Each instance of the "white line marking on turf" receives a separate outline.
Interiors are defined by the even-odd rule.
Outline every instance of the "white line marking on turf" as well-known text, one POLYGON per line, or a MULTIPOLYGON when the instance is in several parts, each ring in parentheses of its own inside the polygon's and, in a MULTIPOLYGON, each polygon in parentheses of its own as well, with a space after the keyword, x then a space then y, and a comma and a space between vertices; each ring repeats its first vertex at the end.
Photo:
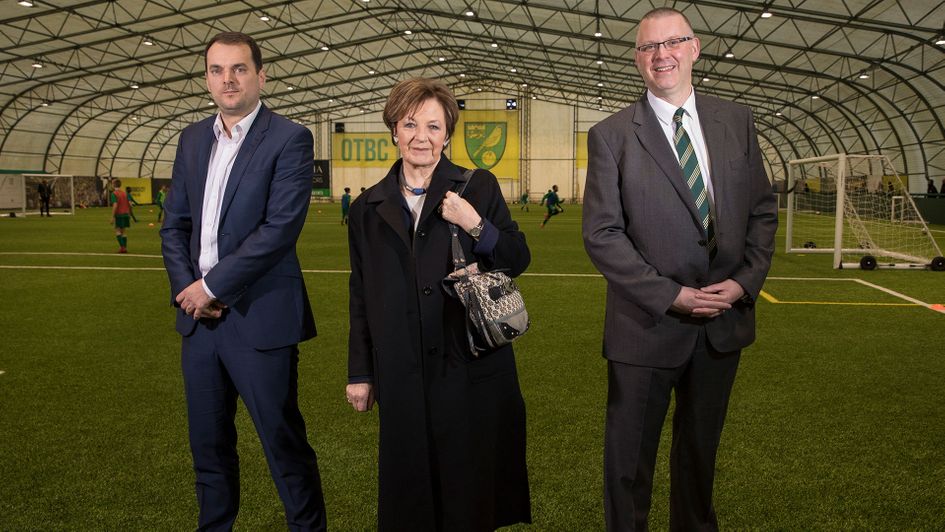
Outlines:
POLYGON ((853 282, 882 292, 917 305, 927 308, 936 312, 945 313, 945 311, 940 310, 941 305, 936 305, 924 302, 901 293, 858 278, 842 278, 812 277, 808 278, 802 277, 768 277, 767 280, 802 281, 830 281, 853 282))
POLYGON ((107 267, 85 266, 48 266, 26 265, 20 266, 4 265, 0 265, 0 269, 35 269, 58 270, 98 270, 121 271, 167 271, 162 267, 135 267, 131 268, 125 267, 107 267))
POLYGON ((858 283, 869 287, 910 302, 929 308, 931 307, 931 305, 911 297, 887 288, 859 279, 853 279, 858 283))
POLYGON ((118 257, 122 256, 127 257, 152 258, 162 258, 162 255, 134 254, 100 253, 59 252, 0 252, 0 255, 48 255, 81 256, 103 256, 118 257))
MULTIPOLYGON (((81 270, 130 271, 165 271, 164 267, 116 267, 94 266, 64 266, 42 265, 0 265, 0 269, 36 269, 59 270, 81 270)), ((522 276, 539 277, 561 277, 584 278, 602 278, 601 274, 579 273, 523 273, 522 276)), ((351 274, 350 270, 316 269, 303 269, 302 273, 329 274, 351 274)))

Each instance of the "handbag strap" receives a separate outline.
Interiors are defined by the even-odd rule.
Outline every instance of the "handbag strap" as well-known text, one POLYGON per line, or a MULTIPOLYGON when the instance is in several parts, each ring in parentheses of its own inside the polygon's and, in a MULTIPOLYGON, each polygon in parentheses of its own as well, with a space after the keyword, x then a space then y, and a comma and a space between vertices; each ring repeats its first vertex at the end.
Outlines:
MULTIPOLYGON (((454 270, 465 269, 466 265, 465 255, 460 244, 458 236, 458 227, 452 223, 448 223, 451 235, 451 245, 454 270)), ((474 173, 475 169, 468 169, 463 174, 465 181, 457 193, 461 198, 471 178, 474 173)))

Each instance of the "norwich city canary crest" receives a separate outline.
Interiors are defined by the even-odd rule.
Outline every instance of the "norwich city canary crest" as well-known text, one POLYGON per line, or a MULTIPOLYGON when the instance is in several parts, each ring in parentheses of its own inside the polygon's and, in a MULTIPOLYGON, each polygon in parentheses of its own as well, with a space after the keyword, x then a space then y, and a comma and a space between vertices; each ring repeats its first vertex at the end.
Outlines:
POLYGON ((507 122, 466 122, 464 128, 465 144, 470 160, 480 168, 488 170, 495 166, 501 160, 506 146, 507 134, 507 122))

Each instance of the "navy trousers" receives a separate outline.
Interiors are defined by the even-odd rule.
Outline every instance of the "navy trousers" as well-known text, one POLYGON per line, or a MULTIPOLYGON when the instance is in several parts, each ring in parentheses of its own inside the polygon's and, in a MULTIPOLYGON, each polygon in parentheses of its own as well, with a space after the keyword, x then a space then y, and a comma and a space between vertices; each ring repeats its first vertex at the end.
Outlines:
POLYGON ((296 345, 260 352, 241 339, 237 326, 225 314, 219 321, 202 321, 193 334, 182 341, 182 366, 187 402, 190 442, 196 476, 196 491, 199 508, 198 530, 231 530, 239 509, 239 464, 235 418, 238 397, 242 397, 262 443, 271 474, 284 505, 287 522, 291 531, 327 530, 326 516, 315 452, 307 441, 305 424, 297 403, 298 350, 296 345))
POLYGON ((676 402, 673 417, 672 444, 670 455, 670 531, 706 531, 719 530, 712 498, 716 457, 728 404, 741 352, 721 353, 711 348, 702 332, 690 359, 679 368, 652 368, 610 361, 608 365, 609 386, 605 435, 605 519, 608 532, 647 531, 654 473, 662 428, 674 390, 676 402))

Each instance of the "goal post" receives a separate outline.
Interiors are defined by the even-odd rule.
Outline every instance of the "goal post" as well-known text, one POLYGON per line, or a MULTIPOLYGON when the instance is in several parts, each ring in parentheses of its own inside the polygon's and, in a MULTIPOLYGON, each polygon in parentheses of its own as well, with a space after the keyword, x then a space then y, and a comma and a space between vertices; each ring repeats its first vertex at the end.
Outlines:
POLYGON ((945 270, 945 260, 902 179, 886 156, 837 154, 789 161, 786 227, 786 253, 823 253, 832 255, 834 268, 886 268, 917 269, 929 267, 936 270, 945 270))
POLYGON ((0 175, 0 213, 26 215, 32 215, 39 214, 41 209, 41 200, 39 192, 39 185, 45 182, 51 188, 50 212, 54 214, 74 214, 76 202, 75 181, 73 175, 51 174, 12 173, 0 175))

